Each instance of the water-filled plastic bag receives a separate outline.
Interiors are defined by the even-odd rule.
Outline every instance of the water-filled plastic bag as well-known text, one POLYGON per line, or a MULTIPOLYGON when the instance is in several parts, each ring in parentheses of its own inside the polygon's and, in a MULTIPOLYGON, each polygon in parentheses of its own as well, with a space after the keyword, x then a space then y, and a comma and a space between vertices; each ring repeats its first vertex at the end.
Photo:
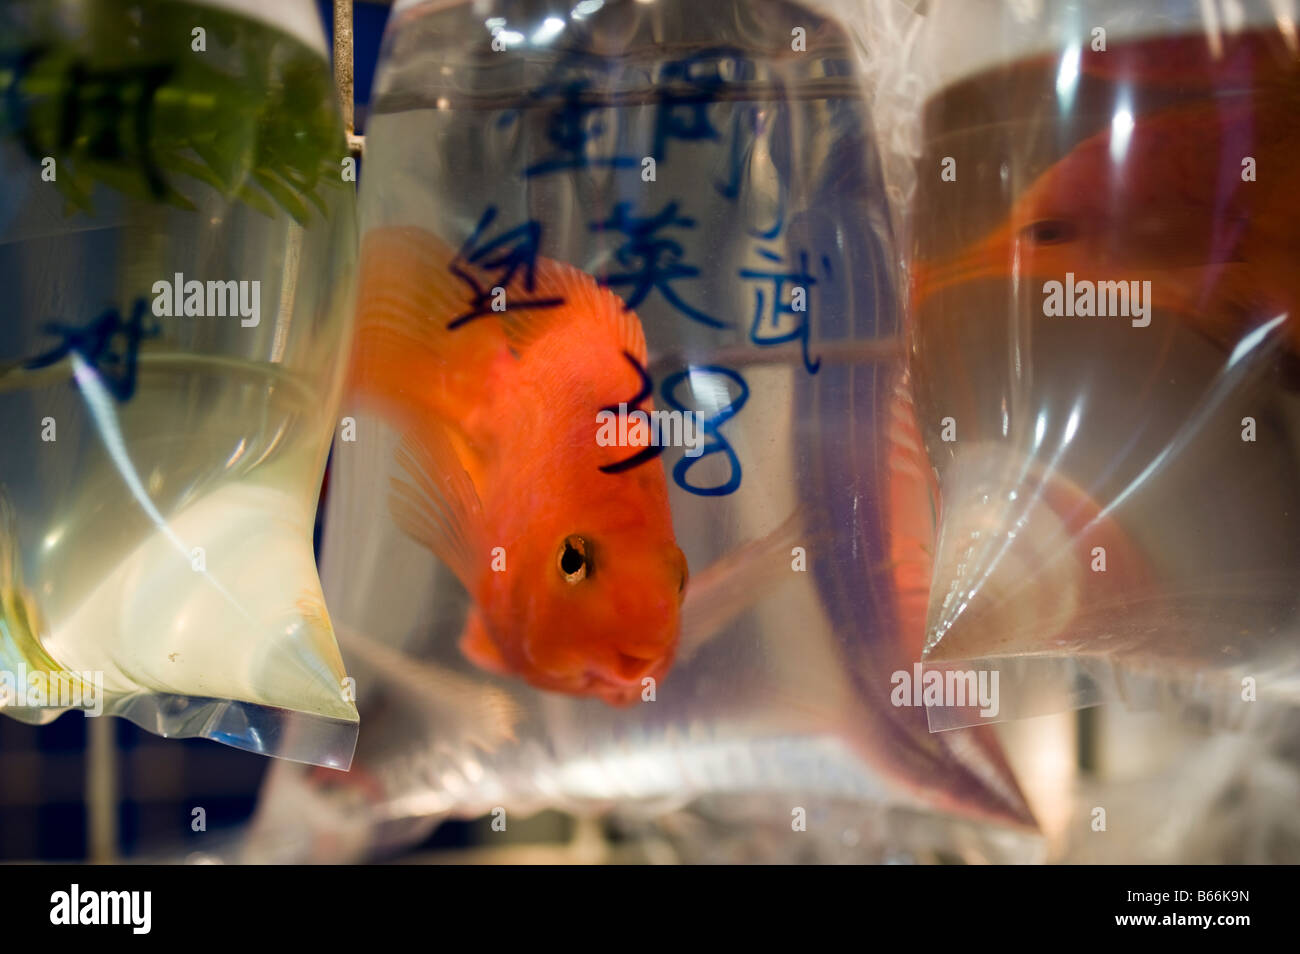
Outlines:
POLYGON ((389 22, 367 126, 356 347, 344 413, 356 427, 336 442, 322 553, 324 586, 364 714, 357 761, 349 777, 277 769, 252 843, 318 858, 364 855, 414 839, 440 816, 544 809, 662 811, 706 798, 734 799, 794 840, 811 830, 878 847, 863 827, 884 809, 951 814, 1024 830, 1033 824, 993 738, 983 729, 931 736, 922 703, 897 688, 919 660, 934 518, 931 485, 903 368, 896 249, 868 91, 881 65, 862 51, 887 49, 911 17, 903 8, 757 3, 399 4, 389 22))
POLYGON ((46 721, 71 706, 121 715, 164 735, 203 736, 255 751, 336 766, 349 764, 358 722, 320 588, 312 550, 315 504, 336 417, 352 317, 355 246, 353 186, 343 176, 347 154, 318 15, 306 1, 258 14, 249 4, 86 3, 8 3, 0 12, 0 172, 0 284, 7 293, 6 319, 0 325, 0 519, 0 667, 7 675, 6 711, 29 721, 46 721))
MULTIPOLYGON (((1288 185, 1297 141, 1300 70, 1292 22, 1267 3, 1214 5, 1189 2, 1149 7, 1103 2, 1063 5, 944 4, 927 17, 912 65, 912 87, 923 97, 910 232, 911 364, 922 431, 939 476, 941 515, 925 651, 928 666, 940 671, 1000 670, 1003 718, 1118 698, 1146 704, 1171 697, 1203 700, 1229 721, 1258 699, 1295 702, 1300 659, 1300 472, 1297 389, 1297 193, 1288 185)), ((980 720, 968 709, 933 707, 936 727, 980 720)))

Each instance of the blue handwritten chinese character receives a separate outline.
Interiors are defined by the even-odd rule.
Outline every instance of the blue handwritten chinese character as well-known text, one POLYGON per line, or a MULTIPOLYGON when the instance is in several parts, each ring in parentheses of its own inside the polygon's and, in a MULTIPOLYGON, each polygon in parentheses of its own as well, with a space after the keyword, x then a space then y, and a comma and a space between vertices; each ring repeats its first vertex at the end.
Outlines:
MULTIPOLYGON (((771 120, 765 117, 758 106, 738 104, 733 111, 728 139, 728 150, 725 180, 715 180, 714 187, 718 194, 733 202, 741 196, 744 178, 753 161, 755 146, 761 138, 768 135, 767 126, 771 120)), ((774 240, 780 233, 784 225, 787 187, 778 162, 770 162, 777 176, 775 193, 771 200, 775 206, 771 213, 771 224, 745 229, 751 236, 764 240, 774 240)), ((751 188, 746 212, 752 213, 760 205, 759 198, 751 188)))
MULTIPOLYGON (((569 54, 557 64, 546 80, 525 98, 525 106, 559 95, 562 103, 547 115, 545 137, 553 148, 550 153, 524 169, 523 176, 531 177, 559 171, 594 167, 634 168, 640 165, 640 157, 629 155, 593 155, 592 143, 605 133, 606 127, 597 114, 610 108, 592 90, 591 72, 609 74, 616 64, 606 58, 574 52, 569 54)), ((521 114, 521 107, 506 112, 497 123, 502 127, 515 122, 521 114)))
MULTIPOLYGON (((535 220, 530 220, 480 245, 486 230, 496 218, 497 209, 493 206, 487 208, 475 228, 448 267, 450 272, 467 286, 471 293, 468 310, 452 319, 447 327, 453 330, 476 318, 492 314, 493 286, 507 288, 522 268, 524 290, 531 295, 535 288, 535 267, 541 239, 541 223, 535 220), (476 271, 496 280, 491 284, 481 283, 476 271)), ((513 311, 555 307, 564 303, 564 298, 552 297, 508 301, 507 307, 513 311)))
POLYGON ((126 402, 134 395, 137 382, 138 353, 141 340, 159 335, 160 330, 154 323, 146 326, 147 302, 142 296, 135 301, 130 318, 124 320, 117 309, 110 308, 84 326, 79 327, 47 322, 43 329, 48 334, 63 338, 59 345, 25 362, 24 368, 37 369, 54 365, 76 351, 103 377, 106 389, 120 402, 126 402))
MULTIPOLYGON (((609 130, 602 116, 612 111, 617 121, 619 104, 593 83, 593 76, 608 81, 621 66, 617 59, 573 52, 565 56, 540 85, 526 96, 522 105, 502 115, 498 125, 504 126, 516 121, 524 108, 557 97, 561 103, 546 116, 545 137, 551 148, 548 154, 523 169, 524 177, 592 167, 639 168, 643 158, 639 152, 602 154, 594 146, 609 130)), ((644 152, 661 162, 666 158, 669 141, 696 141, 720 139, 709 115, 709 107, 719 101, 733 82, 723 77, 723 64, 727 62, 735 75, 753 76, 750 61, 736 49, 721 47, 704 50, 682 59, 666 62, 658 78, 658 89, 654 95, 653 141, 644 152)))
POLYGON ((742 177, 760 128, 760 111, 754 106, 739 106, 733 110, 728 146, 727 179, 723 181, 715 181, 715 189, 722 196, 733 201, 739 197, 742 177), (748 134, 742 131, 742 127, 748 125, 748 134))
MULTIPOLYGON (((811 375, 818 372, 821 358, 812 359, 809 354, 809 299, 816 280, 808 271, 807 252, 800 252, 798 270, 785 270, 746 268, 739 271, 740 278, 770 282, 770 288, 755 287, 755 309, 750 332, 750 340, 758 346, 772 346, 799 340, 801 345, 804 366, 811 375), (783 330, 783 316, 793 316, 793 327, 783 330), (788 303, 785 288, 787 283, 791 284, 790 299, 788 303)), ((760 248, 758 254, 769 261, 779 263, 783 260, 776 253, 760 248)), ((829 261, 823 256, 823 265, 829 272, 829 261)))
POLYGON ((676 280, 699 277, 699 268, 680 262, 685 250, 679 242, 655 234, 665 228, 695 228, 695 219, 678 215, 678 203, 672 200, 655 216, 641 217, 632 214, 632 202, 620 202, 606 221, 590 224, 591 231, 613 230, 628 236, 628 240, 619 246, 615 254, 616 260, 627 271, 603 277, 602 284, 612 287, 632 287, 631 293, 626 299, 626 309, 636 309, 653 290, 658 290, 674 308, 688 317, 714 328, 725 328, 727 324, 687 304, 671 285, 676 280))
POLYGON ((667 142, 672 139, 687 141, 718 140, 718 133, 708 115, 708 107, 717 101, 720 93, 728 84, 716 69, 702 75, 697 67, 708 64, 722 56, 731 55, 731 51, 724 49, 711 49, 665 64, 661 74, 661 83, 655 115, 655 135, 653 155, 659 160, 666 158, 667 142), (686 87, 684 92, 676 91, 673 86, 676 82, 686 87))

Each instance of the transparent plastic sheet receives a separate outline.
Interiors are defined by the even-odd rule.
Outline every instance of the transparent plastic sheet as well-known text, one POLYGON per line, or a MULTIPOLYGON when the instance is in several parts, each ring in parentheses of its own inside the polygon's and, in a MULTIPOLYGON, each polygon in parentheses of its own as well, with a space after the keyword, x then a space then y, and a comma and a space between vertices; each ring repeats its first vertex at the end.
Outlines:
MULTIPOLYGON (((431 519, 415 527, 394 508, 454 493, 456 466, 432 470, 411 494, 409 427, 353 393, 344 406, 357 428, 336 444, 323 547, 323 579, 364 717, 356 764, 347 776, 276 767, 247 847, 256 857, 328 860, 374 856, 418 840, 442 817, 558 808, 580 813, 676 811, 701 799, 738 799, 789 834, 802 811, 813 827, 819 805, 840 805, 835 822, 883 833, 888 812, 944 813, 991 822, 1028 844, 1033 824, 994 740, 984 729, 931 736, 922 707, 892 699, 893 677, 920 659, 926 574, 916 562, 931 544, 933 509, 903 373, 892 218, 871 111, 872 88, 914 17, 899 4, 616 3, 400 4, 390 19, 367 127, 358 353, 402 341, 385 377, 409 395, 434 380, 447 390, 465 386, 456 374, 472 361, 449 332, 440 345, 457 356, 451 367, 401 368, 423 345, 418 336, 397 337, 406 309, 425 317, 444 294, 489 323, 491 289, 543 299, 553 291, 543 277, 530 289, 509 276, 509 262, 560 260, 598 277, 633 306, 649 347, 645 363, 656 407, 700 410, 708 425, 699 459, 676 447, 626 473, 662 469, 675 539, 690 568, 672 667, 653 670, 653 692, 622 706, 529 686, 523 673, 489 673, 461 652, 467 617, 493 598, 469 592, 429 547, 431 519), (384 275, 367 282, 367 248, 384 275), (366 337, 368 319, 395 337, 366 337), (792 285, 806 293, 806 311, 795 306, 792 285)), ((519 542, 546 520, 566 462, 543 455, 591 445, 599 405, 633 396, 636 377, 574 411, 559 374, 524 425, 506 417, 498 426, 556 434, 541 456, 510 462, 535 482, 498 508, 525 507, 513 535, 503 534, 501 579, 536 571, 539 586, 557 571, 554 553, 530 565, 519 542), (567 414, 590 415, 592 433, 566 444, 567 414)), ((527 599, 519 599, 506 640, 532 627, 527 599)), ((594 462, 589 465, 592 512, 609 492, 594 462)), ((592 572, 617 569, 617 549, 592 572)))
POLYGON ((204 737, 260 753, 340 767, 350 764, 358 723, 312 557, 315 506, 340 396, 352 316, 355 269, 355 195, 339 173, 347 154, 318 15, 307 0, 253 12, 247 3, 10 2, 0 9, 0 282, 9 298, 0 349, 0 674, 6 714, 40 724, 71 708, 122 716, 159 735, 204 737))
MULTIPOLYGON (((998 673, 1001 720, 1115 700, 1140 705, 1203 704, 1226 726, 1240 723, 1255 702, 1293 705, 1300 690, 1300 488, 1296 261, 1300 238, 1291 186, 1300 78, 1292 4, 1179 2, 1148 6, 1097 1, 1075 4, 933 3, 919 32, 908 83, 924 99, 909 236, 911 366, 922 429, 940 479, 941 518, 925 658, 946 691, 960 673, 998 673)), ((946 696, 929 707, 935 729, 989 720, 946 696)))
MULTIPOLYGON (((1016 766, 1032 805, 1045 807, 1039 813, 1049 863, 1094 864, 1292 864, 1300 847, 1300 830, 1294 809, 1300 794, 1300 754, 1296 750, 1296 710, 1255 706, 1239 731, 1218 729, 1211 709, 1189 706, 1176 711, 1141 711, 1110 705, 1088 711, 1088 770, 1043 753, 1036 767, 1032 757, 1016 766)), ((1054 722, 1059 730, 1078 722, 1074 713, 1006 725, 1002 734, 1014 759, 1031 750, 1019 747, 1014 735, 1025 730, 1037 731, 1054 722)))

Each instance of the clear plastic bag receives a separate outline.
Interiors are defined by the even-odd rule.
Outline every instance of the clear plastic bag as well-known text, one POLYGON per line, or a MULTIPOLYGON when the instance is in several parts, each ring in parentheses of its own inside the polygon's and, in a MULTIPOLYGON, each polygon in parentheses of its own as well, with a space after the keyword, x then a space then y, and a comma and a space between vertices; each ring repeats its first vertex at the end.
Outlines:
POLYGON ((930 736, 923 708, 892 692, 920 655, 926 553, 933 527, 929 470, 916 465, 898 322, 897 255, 868 92, 910 15, 901 5, 597 3, 399 4, 390 21, 368 121, 356 362, 345 410, 356 430, 336 443, 322 554, 323 580, 365 716, 356 765, 347 779, 276 769, 252 843, 324 859, 376 853, 416 839, 440 816, 541 810, 664 812, 706 797, 742 799, 787 833, 792 856, 806 827, 882 818, 884 810, 941 811, 1028 831, 1033 823, 992 737, 983 730, 930 736), (619 427, 652 409, 701 414, 700 441, 655 449, 633 439, 604 446, 599 411, 613 405, 619 427), (624 536, 607 506, 640 480, 639 532, 624 536), (563 603, 569 591, 609 600, 608 626, 586 602, 563 603))
MULTIPOLYGON (((1294 703, 1300 683, 1300 464, 1295 257, 1300 245, 1291 175, 1300 84, 1293 25, 1273 4, 1180 2, 1149 6, 1097 1, 1079 4, 934 3, 920 33, 910 84, 923 104, 910 232, 912 366, 923 432, 939 474, 942 515, 926 647, 927 664, 941 675, 973 669, 1000 671, 1003 719, 1118 698, 1141 704, 1196 696, 1232 722, 1258 699, 1294 703)), ((930 723, 939 728, 982 721, 968 706, 933 705, 930 723)))
POLYGON ((312 556, 314 512, 341 389, 352 312, 355 251, 354 189, 341 175, 347 154, 318 16, 307 0, 258 13, 250 4, 8 2, 0 12, 0 168, 7 183, 0 201, 0 280, 10 299, 0 332, 0 426, 6 446, 0 465, 0 658, 7 714, 42 723, 71 707, 119 715, 161 734, 210 738, 253 751, 336 766, 349 765, 358 726, 312 556))
POLYGON ((1177 712, 1134 711, 1112 705, 1097 711, 1099 749, 1095 773, 1078 779, 1062 802, 1066 824, 1050 838, 1049 859, 1078 865, 1123 861, 1138 864, 1293 864, 1300 842, 1300 826, 1294 809, 1300 796, 1300 769, 1295 748, 1298 710, 1258 706, 1249 710, 1244 731, 1207 731, 1215 713, 1190 706, 1177 712))

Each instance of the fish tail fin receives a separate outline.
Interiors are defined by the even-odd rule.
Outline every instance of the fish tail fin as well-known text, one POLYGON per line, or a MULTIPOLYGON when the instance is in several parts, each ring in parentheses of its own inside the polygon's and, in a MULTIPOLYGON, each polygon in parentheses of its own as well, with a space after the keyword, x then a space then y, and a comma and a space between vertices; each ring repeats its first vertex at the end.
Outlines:
POLYGON ((489 367, 507 353, 508 342, 499 321, 465 317, 475 312, 477 293, 457 267, 455 251, 431 233, 417 227, 388 227, 370 230, 363 239, 357 300, 357 328, 350 379, 351 391, 407 424, 433 416, 453 422, 484 402, 486 390, 493 386, 489 367))

